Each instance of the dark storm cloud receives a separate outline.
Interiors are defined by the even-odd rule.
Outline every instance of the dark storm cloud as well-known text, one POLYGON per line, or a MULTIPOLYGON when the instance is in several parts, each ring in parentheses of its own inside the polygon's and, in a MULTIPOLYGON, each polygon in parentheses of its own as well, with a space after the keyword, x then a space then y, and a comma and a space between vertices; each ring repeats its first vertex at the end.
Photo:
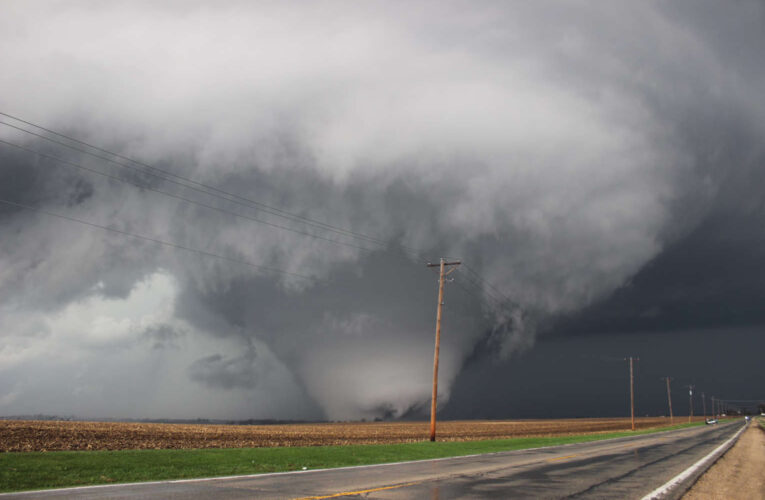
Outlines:
POLYGON ((189 366, 189 371, 191 379, 214 388, 230 389, 235 387, 248 388, 254 387, 258 381, 257 373, 253 365, 257 362, 257 354, 254 348, 249 348, 245 354, 230 359, 218 354, 211 355, 197 360, 189 366))
MULTIPOLYGON (((402 415, 428 398, 436 280, 422 265, 441 256, 460 257, 510 298, 513 307, 495 305, 496 292, 474 289, 465 269, 448 288, 441 387, 446 397, 466 358, 479 364, 486 351, 507 353, 532 344, 537 330, 589 306, 579 324, 603 321, 605 311, 620 310, 610 325, 641 316, 642 326, 723 324, 729 317, 681 322, 689 303, 712 303, 725 273, 744 274, 730 256, 748 247, 752 265, 760 258, 760 240, 746 236, 755 227, 765 114, 760 96, 765 70, 755 63, 765 44, 760 3, 742 3, 731 9, 714 3, 638 4, 618 1, 603 5, 538 2, 530 5, 426 3, 415 9, 388 3, 321 3, 308 6, 227 4, 212 8, 205 3, 177 5, 140 2, 124 6, 68 7, 44 16, 38 3, 12 3, 0 25, 0 66, 15 70, 0 74, 1 108, 215 187, 321 222, 381 239, 381 246, 219 199, 3 129, 4 139, 47 151, 140 185, 143 189, 1 148, 0 193, 5 198, 88 221, 308 277, 269 273, 96 230, 34 212, 5 208, 0 213, 0 289, 8 365, 22 371, 35 351, 20 334, 39 322, 39 348, 61 335, 56 318, 84 306, 93 319, 71 359, 92 360, 91 349, 109 342, 125 347, 134 336, 156 339, 143 346, 174 346, 145 353, 134 370, 162 374, 168 394, 185 387, 214 389, 232 416, 249 417, 247 406, 282 415, 351 418, 402 415), (146 187, 349 244, 333 244, 157 194, 146 187), (738 233, 726 216, 745 207, 751 219, 738 233), (698 277, 694 264, 707 267, 709 282, 684 281, 672 272, 698 277), (608 309, 596 305, 617 290, 608 309)), ((204 411, 204 407, 157 395, 173 412, 204 411)), ((26 390, 21 382, 0 395, 12 404, 26 390)), ((98 384, 84 379, 82 394, 100 394, 98 384)), ((753 308, 735 322, 744 324, 759 317, 753 308)))
MULTIPOLYGON (((59 200, 70 205, 82 203, 93 194, 93 186, 86 180, 76 175, 67 174, 47 165, 38 159, 30 160, 29 155, 4 145, 0 144, 0 160, 4 168, 0 172, 0 197, 6 200, 12 200, 23 204, 32 205, 38 203, 49 203, 59 200), (62 191, 62 186, 67 186, 66 190, 62 191)), ((14 214, 20 212, 21 208, 3 204, 0 208, 0 214, 14 214)))
MULTIPOLYGON (((716 212, 708 217, 689 234, 652 261, 624 286, 617 290, 611 297, 559 322, 556 334, 561 335, 577 334, 581 335, 611 332, 657 331, 765 324, 765 313, 761 301, 765 291, 765 277, 760 270, 765 259, 765 234, 762 229, 765 222, 765 211, 756 212, 716 212)), ((742 199, 742 205, 749 205, 755 199, 742 199)))
POLYGON ((448 407, 444 409, 444 418, 516 418, 612 416, 624 417, 629 415, 629 371, 625 356, 640 357, 635 364, 635 395, 636 415, 668 415, 666 386, 663 377, 671 376, 674 415, 688 415, 689 402, 687 385, 695 385, 694 414, 702 414, 701 392, 705 392, 707 412, 710 408, 710 397, 729 399, 757 399, 763 397, 761 379, 757 370, 765 343, 762 328, 695 329, 663 334, 636 332, 620 335, 607 334, 584 337, 540 339, 533 349, 517 355, 511 363, 492 363, 469 361, 455 383, 448 407))

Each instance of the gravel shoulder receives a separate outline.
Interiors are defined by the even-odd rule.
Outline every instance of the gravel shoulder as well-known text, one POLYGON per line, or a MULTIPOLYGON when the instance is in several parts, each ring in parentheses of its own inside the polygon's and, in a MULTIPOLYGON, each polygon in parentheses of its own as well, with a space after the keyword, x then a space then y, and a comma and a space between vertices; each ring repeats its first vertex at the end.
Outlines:
POLYGON ((734 498, 765 499, 765 439, 765 431, 755 421, 741 436, 736 444, 702 476, 683 498, 683 500, 701 500, 734 498))

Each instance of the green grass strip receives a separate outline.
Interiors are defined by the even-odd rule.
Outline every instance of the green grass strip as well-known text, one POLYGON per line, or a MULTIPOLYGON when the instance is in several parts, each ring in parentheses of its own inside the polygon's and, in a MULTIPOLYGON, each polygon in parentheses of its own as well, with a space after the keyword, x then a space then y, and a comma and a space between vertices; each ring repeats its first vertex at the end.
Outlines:
POLYGON ((638 435, 699 425, 704 423, 695 423, 635 431, 555 437, 538 437, 456 442, 422 442, 399 444, 264 448, 171 450, 77 451, 0 453, 0 492, 105 484, 251 474, 312 469, 340 467, 448 457, 543 447, 638 435))

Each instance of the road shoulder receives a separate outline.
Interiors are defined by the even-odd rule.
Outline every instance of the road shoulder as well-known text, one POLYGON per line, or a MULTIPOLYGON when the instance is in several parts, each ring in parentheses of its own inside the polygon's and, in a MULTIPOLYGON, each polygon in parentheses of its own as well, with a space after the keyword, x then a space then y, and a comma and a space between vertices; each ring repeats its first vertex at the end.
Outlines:
POLYGON ((765 431, 755 422, 745 431, 734 446, 723 456, 703 475, 698 480, 683 498, 683 500, 701 500, 723 498, 736 498, 765 499, 765 476, 762 472, 765 468, 765 431))

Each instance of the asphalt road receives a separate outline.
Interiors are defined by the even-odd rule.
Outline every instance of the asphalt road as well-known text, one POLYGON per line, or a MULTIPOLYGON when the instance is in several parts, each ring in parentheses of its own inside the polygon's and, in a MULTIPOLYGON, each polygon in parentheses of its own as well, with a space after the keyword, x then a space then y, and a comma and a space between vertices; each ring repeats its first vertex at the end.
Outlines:
POLYGON ((729 438, 742 427, 741 421, 725 424, 596 442, 539 449, 395 464, 229 478, 120 485, 4 495, 0 498, 106 498, 119 499, 174 498, 194 499, 209 498, 231 499, 250 498, 334 498, 347 497, 381 499, 524 498, 640 498, 681 472, 729 438))

